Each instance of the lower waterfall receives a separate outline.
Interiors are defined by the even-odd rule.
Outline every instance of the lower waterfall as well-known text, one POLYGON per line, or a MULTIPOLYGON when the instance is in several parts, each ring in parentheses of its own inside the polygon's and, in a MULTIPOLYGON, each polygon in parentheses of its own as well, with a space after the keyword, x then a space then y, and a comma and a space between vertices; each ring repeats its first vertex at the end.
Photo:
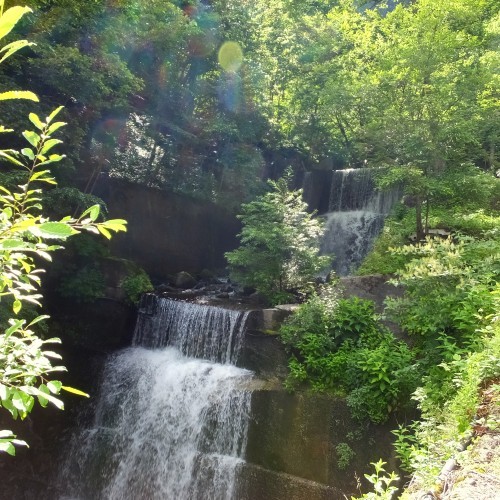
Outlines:
POLYGON ((119 352, 108 360, 105 367, 92 425, 75 435, 59 476, 60 499, 176 499, 183 500, 214 499, 229 500, 235 498, 237 474, 245 453, 250 405, 250 392, 247 388, 253 373, 235 366, 247 313, 150 297, 143 304, 136 328, 134 346, 119 352))

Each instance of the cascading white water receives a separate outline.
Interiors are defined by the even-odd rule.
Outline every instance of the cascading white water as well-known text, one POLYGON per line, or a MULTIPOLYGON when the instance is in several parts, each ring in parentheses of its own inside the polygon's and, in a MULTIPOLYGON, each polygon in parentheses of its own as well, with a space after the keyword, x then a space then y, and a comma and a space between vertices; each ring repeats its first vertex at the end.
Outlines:
POLYGON ((81 432, 73 438, 70 453, 64 465, 59 483, 63 494, 61 498, 89 499, 187 499, 234 499, 237 471, 243 463, 250 407, 250 392, 245 388, 253 374, 231 364, 237 357, 246 315, 240 312, 161 299, 150 299, 149 307, 144 307, 136 328, 134 346, 118 353, 107 362, 92 427, 81 432), (186 356, 186 354, 218 359, 226 364, 186 356), (217 354, 216 345, 222 351, 217 354))
POLYGON ((152 348, 156 348, 168 345, 174 345, 187 356, 206 359, 223 363, 236 363, 240 348, 248 312, 237 311, 165 299, 160 299, 149 306, 150 312, 155 314, 143 314, 139 317, 134 336, 133 345, 140 345, 152 348))
POLYGON ((340 275, 347 275, 353 271, 367 254, 375 237, 380 233, 385 219, 401 195, 399 189, 393 189, 386 192, 381 192, 375 188, 371 169, 347 169, 333 171, 328 213, 326 215, 326 232, 321 247, 322 254, 334 254, 335 258, 333 269, 340 275))

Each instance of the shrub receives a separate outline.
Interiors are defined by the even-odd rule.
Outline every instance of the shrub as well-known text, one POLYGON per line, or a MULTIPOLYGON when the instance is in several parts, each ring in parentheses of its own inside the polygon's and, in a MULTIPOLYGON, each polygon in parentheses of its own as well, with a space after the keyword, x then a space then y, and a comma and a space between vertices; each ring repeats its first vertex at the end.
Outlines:
POLYGON ((273 304, 290 301, 296 293, 304 293, 310 290, 318 272, 324 268, 330 259, 319 255, 319 240, 324 231, 321 221, 307 211, 307 205, 302 199, 302 191, 289 191, 287 179, 281 179, 276 182, 269 181, 271 191, 259 197, 255 201, 242 205, 242 213, 239 217, 244 225, 240 235, 241 244, 239 248, 226 254, 230 269, 231 279, 245 286, 253 287, 273 304))
POLYGON ((141 269, 136 269, 134 273, 130 275, 125 278, 121 285, 124 290, 126 294, 127 300, 132 304, 137 305, 139 301, 142 294, 152 291, 154 287, 145 271, 141 269))
POLYGON ((405 343, 396 340, 377 320, 372 302, 356 298, 339 299, 337 289, 330 286, 323 289, 323 294, 315 295, 302 305, 280 328, 281 338, 292 355, 289 362, 290 372, 285 385, 290 390, 306 383, 314 390, 330 392, 339 395, 347 395, 347 401, 353 415, 360 420, 368 419, 374 422, 384 422, 392 410, 407 405, 419 379, 414 360, 414 354, 405 343))

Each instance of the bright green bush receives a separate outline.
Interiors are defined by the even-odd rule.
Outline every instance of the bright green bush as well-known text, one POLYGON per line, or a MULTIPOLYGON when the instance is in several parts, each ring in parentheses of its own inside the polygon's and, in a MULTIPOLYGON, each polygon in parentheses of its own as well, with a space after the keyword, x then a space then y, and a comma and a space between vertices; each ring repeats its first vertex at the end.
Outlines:
POLYGON ((485 324, 486 317, 494 312, 493 298, 490 292, 493 284, 500 279, 500 242, 496 240, 478 241, 471 237, 455 242, 451 239, 443 240, 428 239, 425 243, 394 249, 394 253, 414 257, 400 273, 394 282, 405 287, 405 297, 387 300, 386 315, 394 321, 399 323, 408 333, 429 339, 437 339, 443 334, 453 337, 460 347, 473 342, 477 328, 485 324))
POLYGON ((355 419, 383 422, 393 410, 406 405, 419 380, 412 352, 404 342, 397 341, 377 320, 372 302, 357 298, 339 299, 337 291, 330 286, 325 288, 322 295, 315 295, 300 307, 281 327, 280 336, 291 355, 289 366, 290 372, 285 386, 291 390, 305 384, 316 390, 347 396, 347 402, 355 419))
POLYGON ((128 301, 136 306, 139 302, 140 298, 142 294, 152 291, 154 288, 151 282, 149 277, 145 271, 141 269, 137 269, 135 272, 125 278, 121 285, 125 292, 128 301))

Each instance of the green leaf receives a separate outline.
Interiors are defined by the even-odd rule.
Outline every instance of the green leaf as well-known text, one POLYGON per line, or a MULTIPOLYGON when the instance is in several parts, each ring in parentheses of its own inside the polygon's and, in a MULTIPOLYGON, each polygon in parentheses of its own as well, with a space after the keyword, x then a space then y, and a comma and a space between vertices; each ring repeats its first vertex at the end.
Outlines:
POLYGON ((49 159, 42 162, 37 165, 40 166, 41 166, 49 164, 54 162, 58 162, 59 161, 65 157, 65 155, 64 155, 52 154, 54 155, 50 155, 49 159))
POLYGON ((51 135, 60 128, 66 125, 66 122, 56 122, 51 125, 50 126, 47 131, 47 135, 51 135))
POLYGON ((7 400, 2 400, 2 406, 11 414, 13 419, 16 420, 18 416, 18 411, 14 406, 11 400, 9 399, 7 400))
POLYGON ((72 387, 66 386, 62 386, 61 389, 62 389, 73 394, 89 398, 90 397, 89 394, 86 393, 72 387))
POLYGON ((53 120, 58 113, 64 108, 64 106, 60 106, 54 110, 49 116, 48 118, 47 116, 46 122, 49 123, 53 120))
POLYGON ((97 227, 98 231, 108 239, 111 239, 112 235, 111 234, 106 228, 101 225, 98 225, 97 227))
POLYGON ((31 46, 35 44, 26 40, 19 40, 10 43, 0 49, 0 53, 5 52, 5 53, 0 60, 0 64, 8 58, 13 54, 19 50, 27 46, 31 46))
POLYGON ((40 136, 36 133, 34 131, 30 131, 26 130, 22 134, 25 138, 32 146, 36 148, 40 140, 40 136))
POLYGON ((28 328, 36 324, 37 323, 46 319, 48 319, 51 317, 48 315, 39 315, 28 324, 28 328))
POLYGON ((48 387, 43 384, 38 388, 37 398, 41 407, 45 408, 47 406, 49 401, 44 395, 50 393, 48 387))
POLYGON ((62 387, 62 383, 59 381, 49 381, 47 384, 47 386, 49 390, 52 394, 59 394, 60 391, 62 387))
POLYGON ((100 212, 100 206, 101 205, 97 204, 90 207, 81 214, 80 219, 83 219, 87 214, 93 223, 98 217, 100 212))
POLYGON ((27 157, 31 160, 35 160, 35 156, 33 150, 30 148, 23 148, 21 151, 22 154, 27 157))
POLYGON ((0 39, 6 36, 14 27, 24 14, 28 13, 33 11, 29 7, 15 6, 5 11, 0 18, 0 39))
POLYGON ((22 167, 26 166, 18 160, 12 156, 12 154, 16 154, 17 152, 10 150, 0 150, 0 157, 6 158, 6 159, 15 164, 22 167))
POLYGON ((99 224, 105 227, 107 229, 115 231, 115 232, 126 231, 126 227, 127 221, 122 219, 112 219, 99 224))
POLYGON ((13 319, 12 324, 9 328, 5 330, 5 337, 7 338, 15 332, 21 329, 25 322, 25 320, 14 320, 13 319))
POLYGON ((50 139, 45 142, 41 151, 41 154, 45 154, 46 153, 54 146, 58 144, 62 143, 62 141, 58 139, 50 139))
POLYGON ((30 100, 35 102, 39 102, 37 95, 30 91, 6 91, 8 92, 4 92, 0 93, 0 101, 6 100, 19 99, 23 99, 30 100))
POLYGON ((51 174, 50 170, 42 170, 44 171, 39 171, 34 173, 31 177, 31 181, 34 181, 39 179, 46 182, 53 184, 57 184, 57 182, 51 177, 49 177, 41 178, 45 175, 51 174))
POLYGON ((44 129, 44 125, 38 116, 34 113, 30 113, 29 116, 29 120, 32 122, 34 126, 40 130, 42 130, 44 129))
POLYGON ((65 223, 57 222, 46 222, 29 228, 30 232, 35 235, 44 238, 49 238, 64 239, 70 236, 79 233, 69 225, 65 223))
POLYGON ((22 304, 20 300, 15 300, 13 303, 13 313, 17 315, 20 311, 22 307, 22 304))
POLYGON ((7 452, 9 455, 14 456, 15 456, 15 448, 11 442, 10 441, 6 441, 0 440, 0 451, 7 452))
MULTIPOLYGON (((0 384, 0 399, 3 400, 7 400, 9 397, 10 391, 9 393, 9 388, 3 384, 0 384)), ((2 432, 6 432, 4 431, 0 431, 0 437, 2 437, 1 434, 2 432)))
POLYGON ((0 241, 0 250, 9 251, 21 251, 29 249, 31 245, 29 243, 19 239, 7 239, 3 241, 0 241))

